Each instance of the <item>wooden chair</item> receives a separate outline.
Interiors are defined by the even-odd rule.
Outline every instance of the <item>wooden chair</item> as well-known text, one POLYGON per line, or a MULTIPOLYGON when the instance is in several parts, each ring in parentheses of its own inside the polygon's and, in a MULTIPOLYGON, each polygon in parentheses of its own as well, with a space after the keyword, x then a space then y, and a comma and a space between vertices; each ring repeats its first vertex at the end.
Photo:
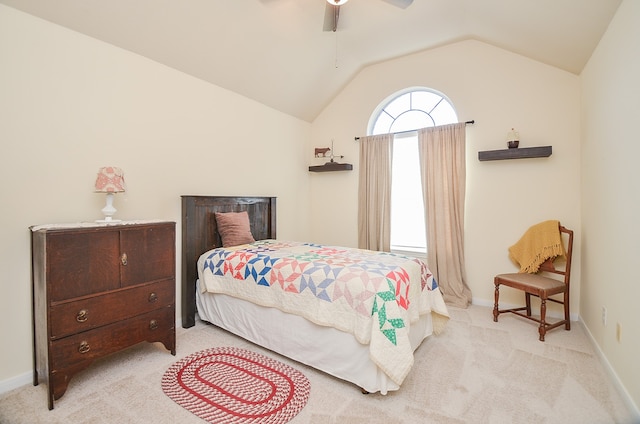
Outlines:
POLYGON ((573 240, 573 231, 559 225, 560 235, 567 234, 568 238, 566 253, 566 264, 561 269, 557 269, 553 262, 553 258, 546 261, 540 266, 540 270, 536 274, 524 273, 516 273, 500 274, 494 277, 495 291, 495 300, 493 312, 493 320, 497 323, 499 314, 504 313, 512 313, 539 323, 539 340, 544 342, 546 332, 564 324, 566 331, 570 330, 570 307, 569 303, 570 276, 573 240), (499 289, 500 285, 511 287, 525 292, 526 306, 508 309, 499 310, 499 289), (564 305, 564 319, 550 324, 546 320, 546 300, 564 305), (540 315, 539 319, 531 315, 531 295, 541 298, 540 315), (563 292, 563 301, 549 297, 563 292), (552 274, 560 275, 562 279, 557 277, 553 278, 552 274))

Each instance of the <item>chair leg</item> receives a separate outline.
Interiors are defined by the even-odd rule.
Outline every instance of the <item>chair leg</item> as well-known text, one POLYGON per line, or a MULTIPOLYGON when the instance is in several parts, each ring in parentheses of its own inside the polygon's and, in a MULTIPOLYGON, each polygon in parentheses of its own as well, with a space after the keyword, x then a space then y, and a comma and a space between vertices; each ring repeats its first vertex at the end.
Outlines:
POLYGON ((498 322, 499 308, 498 309, 499 291, 499 284, 495 284, 494 300, 493 319, 494 322, 498 322))
POLYGON ((545 341, 546 325, 546 320, 545 322, 546 314, 546 300, 545 298, 541 298, 540 314, 540 318, 539 335, 540 335, 539 340, 543 342, 545 341))
POLYGON ((531 311, 531 296, 530 294, 526 292, 525 294, 526 306, 526 312, 527 316, 531 316, 532 312, 531 311))
POLYGON ((565 290, 564 297, 564 302, 565 322, 565 328, 568 332, 571 328, 570 319, 570 311, 569 292, 565 290))

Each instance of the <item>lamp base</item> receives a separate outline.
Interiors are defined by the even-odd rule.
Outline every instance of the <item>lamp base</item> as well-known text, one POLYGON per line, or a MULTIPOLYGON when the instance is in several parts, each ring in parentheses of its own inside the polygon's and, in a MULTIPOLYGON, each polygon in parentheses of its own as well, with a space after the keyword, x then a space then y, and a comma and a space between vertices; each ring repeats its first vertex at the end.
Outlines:
POLYGON ((106 194, 106 204, 102 211, 105 216, 105 218, 101 220, 96 220, 96 222, 101 223, 111 223, 120 222, 120 220, 114 219, 112 217, 117 210, 113 205, 114 193, 110 192, 106 194))

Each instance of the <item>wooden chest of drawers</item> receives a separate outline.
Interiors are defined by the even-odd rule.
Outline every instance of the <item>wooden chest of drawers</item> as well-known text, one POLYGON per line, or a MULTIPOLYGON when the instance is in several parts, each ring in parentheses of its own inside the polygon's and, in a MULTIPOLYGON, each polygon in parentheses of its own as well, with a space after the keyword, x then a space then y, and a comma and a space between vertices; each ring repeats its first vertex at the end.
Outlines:
POLYGON ((105 225, 51 226, 32 227, 32 261, 34 348, 34 386, 42 380, 48 384, 48 408, 53 410, 53 403, 64 394, 73 375, 89 366, 94 360, 144 341, 161 343, 175 356, 175 222, 137 222, 105 225))

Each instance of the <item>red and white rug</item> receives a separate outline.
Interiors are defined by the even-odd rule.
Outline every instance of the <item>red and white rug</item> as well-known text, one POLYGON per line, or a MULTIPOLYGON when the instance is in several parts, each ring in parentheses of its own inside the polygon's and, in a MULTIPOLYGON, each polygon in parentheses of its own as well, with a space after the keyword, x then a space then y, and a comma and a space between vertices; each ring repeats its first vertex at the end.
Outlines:
POLYGON ((310 390, 310 382, 300 371, 278 361, 248 350, 231 347, 209 349, 192 354, 173 364, 165 373, 162 379, 162 388, 166 395, 183 407, 209 423, 240 424, 250 423, 257 424, 286 423, 298 414, 308 401, 310 390))

